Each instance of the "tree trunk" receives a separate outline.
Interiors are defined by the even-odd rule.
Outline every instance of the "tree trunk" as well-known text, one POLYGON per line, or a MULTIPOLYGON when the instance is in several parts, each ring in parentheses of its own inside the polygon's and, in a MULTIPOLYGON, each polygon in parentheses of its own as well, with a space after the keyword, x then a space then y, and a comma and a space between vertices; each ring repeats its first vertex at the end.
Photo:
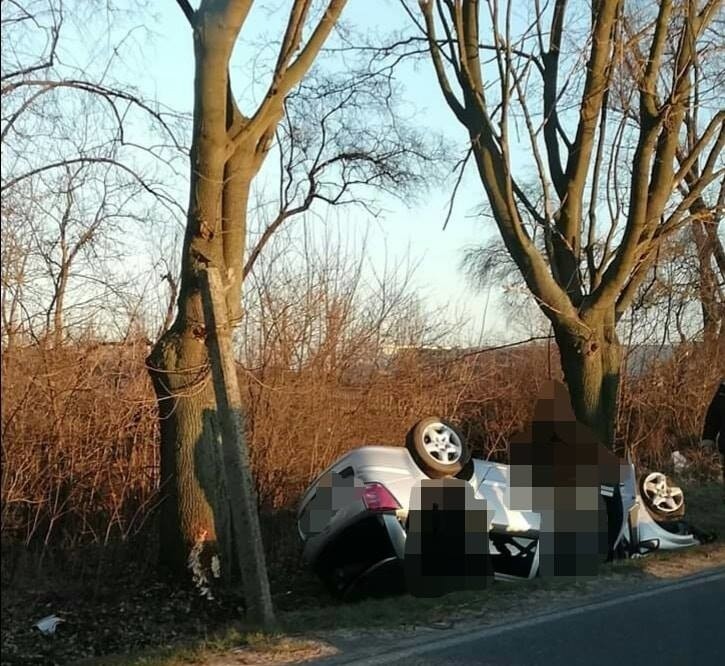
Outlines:
POLYGON ((706 344, 713 344, 721 333, 723 317, 722 306, 718 298, 719 288, 716 276, 711 264, 715 253, 715 244, 709 237, 701 221, 697 219, 693 223, 691 227, 697 250, 699 269, 699 297, 703 323, 703 334, 706 344))
POLYGON ((202 544, 202 561, 219 552, 222 559, 222 574, 230 575, 232 558, 229 494, 224 481, 220 423, 207 354, 207 333, 201 295, 202 280, 210 266, 217 269, 223 278, 228 321, 234 325, 242 316, 241 293, 246 233, 246 217, 250 185, 267 154, 276 126, 283 114, 283 100, 309 68, 345 5, 345 0, 332 0, 304 46, 301 34, 310 4, 303 0, 294 1, 269 91, 251 117, 244 117, 234 103, 229 80, 229 63, 233 48, 252 2, 210 0, 200 3, 195 11, 188 2, 179 2, 193 30, 195 55, 194 109, 193 139, 190 154, 190 194, 179 284, 177 318, 152 349, 148 363, 159 406, 161 437, 161 480, 164 499, 161 521, 161 561, 183 575, 190 549, 202 544))
POLYGON ((216 410, 216 405, 203 338, 195 338, 193 331, 180 331, 178 326, 169 330, 157 344, 149 358, 153 383, 159 407, 160 423, 160 480, 162 497, 160 535, 160 564, 180 578, 188 573, 188 556, 196 544, 202 544, 201 561, 207 571, 213 555, 221 555, 223 564, 229 564, 228 555, 221 552, 217 541, 217 529, 221 532, 228 523, 228 507, 225 490, 220 482, 220 433, 216 410))
POLYGON ((615 437, 617 409, 617 401, 621 364, 621 350, 614 324, 589 324, 592 333, 588 339, 574 332, 565 325, 555 323, 553 327, 560 354, 561 363, 565 379, 568 386, 573 408, 577 419, 592 429, 604 445, 613 449, 615 437))
POLYGON ((57 349, 63 345, 64 333, 63 311, 68 279, 68 275, 70 267, 64 262, 61 266, 58 278, 54 302, 53 319, 53 343, 57 349))
POLYGON ((164 497, 161 511, 160 562, 179 576, 188 575, 187 560, 192 547, 201 544, 201 562, 206 572, 212 556, 220 553, 224 571, 228 573, 228 553, 219 551, 217 540, 220 533, 228 532, 228 506, 220 468, 220 430, 205 341, 204 318, 201 297, 200 273, 209 265, 224 266, 221 204, 224 180, 225 152, 227 146, 226 117, 227 65, 236 34, 211 14, 200 18, 195 33, 195 100, 193 139, 190 155, 191 177, 187 226, 184 242, 176 321, 157 342, 149 356, 148 363, 159 407, 161 439, 161 489, 164 497))

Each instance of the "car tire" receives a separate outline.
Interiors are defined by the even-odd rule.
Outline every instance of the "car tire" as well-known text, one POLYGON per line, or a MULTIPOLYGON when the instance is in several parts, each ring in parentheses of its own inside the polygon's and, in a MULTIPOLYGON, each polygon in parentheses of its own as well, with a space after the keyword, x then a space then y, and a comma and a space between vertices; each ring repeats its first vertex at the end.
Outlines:
POLYGON ((640 476, 638 483, 639 494, 647 510, 656 521, 670 521, 682 517, 685 512, 684 494, 680 488, 672 483, 666 475, 660 472, 648 472, 640 476))
POLYGON ((407 433, 405 445, 418 466, 429 478, 440 478, 454 476, 462 471, 471 458, 471 449, 456 428, 449 423, 437 417, 428 417, 416 423, 407 433))

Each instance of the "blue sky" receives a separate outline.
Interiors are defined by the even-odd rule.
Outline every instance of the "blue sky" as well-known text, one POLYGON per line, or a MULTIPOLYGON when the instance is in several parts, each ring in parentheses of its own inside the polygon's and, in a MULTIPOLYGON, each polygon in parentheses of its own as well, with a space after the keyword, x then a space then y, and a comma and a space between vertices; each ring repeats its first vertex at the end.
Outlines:
MULTIPOLYGON (((452 218, 444 231, 443 226, 452 180, 420 197, 416 204, 407 207, 391 197, 380 200, 386 214, 373 222, 361 210, 341 212, 337 224, 349 225, 362 233, 368 228, 368 246, 373 264, 402 259, 408 252, 418 267, 414 283, 419 293, 433 308, 450 308, 451 316, 462 316, 470 322, 462 337, 470 342, 484 332, 485 337, 518 338, 520 332, 510 330, 504 312, 497 304, 496 288, 491 295, 472 289, 460 269, 463 248, 495 233, 491 222, 485 223, 472 215, 473 209, 482 202, 482 188, 474 169, 469 167, 461 186, 452 218)), ((147 25, 153 34, 139 44, 138 66, 143 75, 135 84, 147 95, 172 108, 187 111, 192 107, 193 59, 191 32, 175 0, 160 0, 152 5, 155 17, 147 25)), ((279 26, 286 16, 287 2, 257 3, 247 21, 234 55, 232 74, 234 86, 243 103, 251 101, 262 87, 253 83, 254 75, 265 70, 260 60, 273 55, 273 44, 260 52, 259 43, 280 38, 279 26)), ((457 155, 463 155, 465 134, 443 101, 429 61, 403 67, 398 75, 404 87, 405 103, 423 123, 450 138, 457 155)), ((395 0, 349 0, 342 20, 363 33, 380 34, 409 27, 409 19, 395 0)), ((514 152, 514 162, 525 168, 525 154, 514 152)), ((130 53, 126 61, 135 60, 130 53)))

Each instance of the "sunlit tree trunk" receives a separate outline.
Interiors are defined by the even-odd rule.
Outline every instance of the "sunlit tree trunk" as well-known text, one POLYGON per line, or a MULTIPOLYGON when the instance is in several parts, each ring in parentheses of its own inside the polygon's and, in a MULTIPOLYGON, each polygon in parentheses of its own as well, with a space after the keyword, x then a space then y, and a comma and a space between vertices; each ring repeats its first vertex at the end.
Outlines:
POLYGON ((223 574, 228 576, 231 566, 230 509, 222 465, 219 416, 211 378, 201 294, 204 271, 214 265, 223 277, 229 321, 236 323, 242 315, 241 298, 248 198, 251 184, 266 157, 276 127, 283 114, 283 100, 310 67, 345 4, 344 0, 332 0, 305 43, 301 37, 311 4, 305 0, 293 1, 269 90, 251 117, 242 116, 232 96, 228 72, 232 50, 252 4, 251 0, 204 0, 196 11, 184 0, 177 0, 193 29, 195 64, 193 138, 190 154, 190 194, 175 320, 158 341, 149 356, 149 367, 159 406, 161 441, 161 484, 164 497, 161 512, 161 561, 173 571, 183 575, 190 551, 199 544, 201 565, 207 566, 215 554, 221 557, 223 574))
POLYGON ((573 408, 579 419, 590 427, 599 436, 600 440, 610 446, 614 443, 617 408, 617 399, 622 361, 620 344, 616 334, 612 316, 609 323, 598 326, 591 337, 584 337, 572 331, 565 326, 554 325, 554 333, 560 352, 563 373, 570 392, 573 408))

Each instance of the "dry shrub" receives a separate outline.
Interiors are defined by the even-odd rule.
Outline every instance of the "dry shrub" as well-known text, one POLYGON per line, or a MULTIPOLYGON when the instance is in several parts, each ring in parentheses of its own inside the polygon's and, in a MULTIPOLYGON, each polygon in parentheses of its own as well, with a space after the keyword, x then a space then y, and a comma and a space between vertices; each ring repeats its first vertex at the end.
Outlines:
MULTIPOLYGON (((300 336, 266 336, 259 345, 256 366, 240 369, 240 380, 248 413, 249 445, 262 508, 286 517, 281 521, 265 518, 265 532, 274 544, 288 543, 271 554, 270 565, 280 578, 295 554, 292 510, 309 481, 341 453, 361 444, 403 444, 406 430, 425 415, 438 415, 456 422, 473 444, 476 455, 505 460, 507 440, 529 420, 540 384, 551 375, 560 376, 556 347, 539 344, 475 353, 407 345, 392 349, 353 316, 356 304, 349 304, 350 318, 309 328, 316 340, 303 357, 291 362, 287 346, 300 336)), ((148 349, 143 343, 116 345, 86 343, 57 349, 38 347, 16 349, 3 355, 2 448, 2 540, 36 550, 114 545, 142 532, 154 532, 153 509, 159 502, 156 406, 143 362, 148 349)), ((623 382, 619 429, 620 443, 627 443, 640 467, 668 467, 672 450, 680 449, 695 462, 689 472, 698 479, 714 474, 713 460, 696 449, 702 418, 719 370, 711 354, 693 347, 681 347, 671 359, 623 382)))
POLYGON ((531 399, 546 376, 546 365, 536 361, 546 351, 532 347, 527 353, 487 354, 458 358, 461 353, 428 351, 403 352, 383 366, 357 380, 320 375, 315 368, 306 368, 294 373, 268 373, 244 377, 250 421, 250 447, 262 504, 274 508, 289 506, 295 502, 312 479, 342 453, 362 444, 403 445, 407 430, 425 415, 437 415, 455 422, 469 438, 478 455, 505 455, 505 442, 529 418, 533 405, 531 399))
POLYGON ((142 528, 156 500, 158 479, 156 444, 156 408, 150 397, 143 361, 146 350, 139 344, 113 345, 87 344, 53 350, 40 347, 17 349, 3 355, 2 445, 3 463, 2 492, 2 536, 28 545, 37 543, 73 546, 88 543, 105 544, 116 538, 126 539, 142 528))
MULTIPOLYGON (((74 546, 128 538, 144 526, 158 500, 158 466, 156 408, 143 363, 147 349, 142 345, 85 345, 58 349, 26 348, 3 357, 2 425, 3 429, 2 539, 31 544, 74 546)), ((477 355, 456 360, 454 352, 404 351, 393 356, 382 367, 352 368, 345 373, 324 372, 315 362, 295 371, 240 372, 249 418, 249 443, 262 506, 276 509, 293 506, 310 480, 341 453, 361 444, 402 444, 408 427, 424 415, 437 414, 457 422, 476 445, 479 454, 502 453, 507 438, 524 423, 531 406, 527 396, 533 395, 544 376, 538 359, 542 349, 477 355)))
POLYGON ((618 431, 621 444, 627 446, 639 467, 670 469, 672 452, 679 450, 692 462, 689 472, 697 478, 714 478, 717 473, 717 456, 703 451, 698 446, 702 430, 704 417, 715 388, 723 374, 725 362, 716 348, 703 345, 683 344, 673 349, 667 360, 655 362, 640 376, 624 378, 621 389, 618 431))
MULTIPOLYGON (((144 366, 145 348, 141 345, 95 345, 52 350, 36 348, 18 350, 3 358, 2 445, 2 538, 26 544, 105 544, 114 539, 126 539, 143 528, 158 500, 158 474, 156 409, 144 366)), ((548 376, 545 346, 532 346, 460 357, 454 351, 403 350, 376 367, 339 374, 325 371, 313 363, 296 370, 239 371, 248 410, 249 443, 261 504, 269 509, 291 508, 309 482, 341 453, 361 444, 402 444, 408 427, 425 415, 439 415, 458 424, 472 442, 477 455, 505 460, 506 442, 530 417, 538 387, 548 376)), ((679 449, 705 468, 713 462, 696 449, 702 419, 717 372, 709 356, 692 351, 624 383, 620 419, 620 441, 627 442, 640 466, 668 467, 672 451, 679 449)))

